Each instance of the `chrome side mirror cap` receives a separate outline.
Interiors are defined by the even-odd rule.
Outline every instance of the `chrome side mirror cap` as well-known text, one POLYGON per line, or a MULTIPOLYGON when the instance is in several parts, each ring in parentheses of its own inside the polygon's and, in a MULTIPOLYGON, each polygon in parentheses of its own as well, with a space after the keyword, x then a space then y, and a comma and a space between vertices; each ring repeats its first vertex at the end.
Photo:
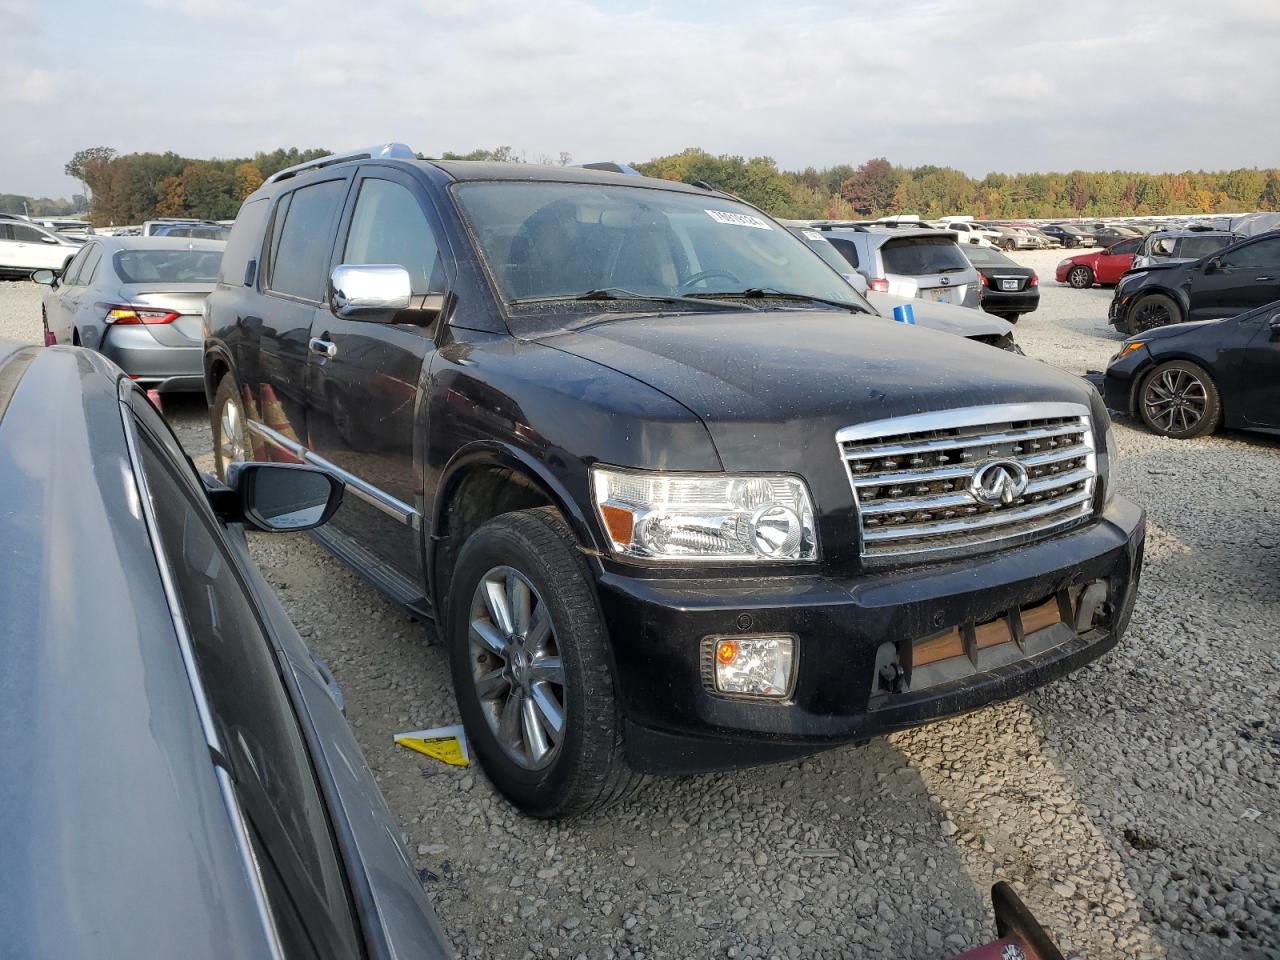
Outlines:
POLYGON ((340 319, 388 322, 400 311, 409 309, 412 301, 412 285, 408 271, 400 264, 349 265, 344 264, 334 267, 329 279, 327 300, 330 310, 340 319))

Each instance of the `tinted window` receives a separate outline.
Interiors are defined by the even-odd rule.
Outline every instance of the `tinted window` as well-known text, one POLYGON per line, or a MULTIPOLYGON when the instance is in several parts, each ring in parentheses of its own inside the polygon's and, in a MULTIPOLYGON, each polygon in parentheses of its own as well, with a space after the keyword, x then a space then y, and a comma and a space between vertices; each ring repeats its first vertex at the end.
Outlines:
POLYGON ((362 181, 341 261, 347 264, 399 264, 409 272, 413 295, 441 292, 443 283, 437 243, 429 223, 413 193, 401 184, 386 180, 369 178, 362 181))
POLYGON ((1229 237, 1203 236, 1183 238, 1179 243, 1177 256, 1185 258, 1197 259, 1214 253, 1231 244, 1234 240, 1229 237))
POLYGON ((858 267, 859 263, 859 258, 857 248, 854 242, 846 239, 831 236, 827 236, 828 241, 852 267, 858 267))
POLYGON ((1018 266, 1014 261, 993 249, 970 244, 965 246, 963 250, 964 255, 972 264, 984 266, 1011 267, 1018 266))
POLYGON ((286 212, 278 247, 273 255, 269 289, 275 292, 317 302, 323 299, 333 237, 333 221, 342 202, 347 185, 346 180, 331 180, 295 190, 286 212))
POLYGON ((244 204, 241 208, 231 231, 221 262, 219 282, 235 285, 243 285, 249 260, 258 258, 262 250, 263 230, 270 205, 265 197, 244 204))
POLYGON ((11 227, 13 239, 20 242, 35 243, 43 242, 49 235, 34 227, 23 224, 13 223, 11 227))
POLYGON ((953 239, 946 237, 911 237, 889 240, 881 247, 881 256, 886 273, 908 276, 915 276, 963 271, 971 266, 953 239))
POLYGON ((12 225, 7 222, 0 222, 0 240, 12 240, 12 225))
POLYGON ((98 271, 99 264, 102 258, 102 247, 98 244, 92 244, 75 281, 76 285, 86 286, 92 283, 98 271))
POLYGON ((192 476, 182 478, 174 472, 174 457, 143 428, 139 453, 166 558, 192 643, 197 668, 219 738, 232 771, 236 793, 251 829, 281 932, 291 955, 344 958, 360 956, 346 890, 322 800, 296 719, 278 673, 281 668, 233 562, 212 521, 206 504, 192 496, 192 476))
POLYGON ((1248 268, 1259 267, 1267 268, 1280 267, 1280 237, 1261 240, 1244 246, 1223 257, 1224 262, 1232 266, 1248 268))
MULTIPOLYGON (((97 246, 91 243, 74 255, 64 269, 62 279, 63 285, 71 285, 76 282, 76 278, 88 255, 97 246)), ((4 225, 0 223, 0 239, 3 238, 4 225)))
POLYGON ((1138 238, 1119 242, 1109 247, 1107 251, 1110 254, 1115 255, 1136 254, 1142 241, 1138 238))
POLYGON ((222 255, 221 250, 192 250, 184 249, 170 250, 140 249, 119 251, 114 254, 114 267, 121 280, 126 283, 150 283, 161 282, 184 283, 212 283, 216 279, 222 255))

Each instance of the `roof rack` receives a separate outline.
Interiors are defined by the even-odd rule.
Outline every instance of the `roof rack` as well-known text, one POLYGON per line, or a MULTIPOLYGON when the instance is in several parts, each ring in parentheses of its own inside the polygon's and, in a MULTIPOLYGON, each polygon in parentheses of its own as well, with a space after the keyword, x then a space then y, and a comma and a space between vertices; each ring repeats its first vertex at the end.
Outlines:
POLYGON ((332 154, 286 168, 277 172, 266 180, 268 184, 293 177, 307 170, 318 169, 341 163, 359 160, 380 158, 393 159, 419 159, 419 155, 404 143, 389 142, 384 144, 340 154, 332 154))

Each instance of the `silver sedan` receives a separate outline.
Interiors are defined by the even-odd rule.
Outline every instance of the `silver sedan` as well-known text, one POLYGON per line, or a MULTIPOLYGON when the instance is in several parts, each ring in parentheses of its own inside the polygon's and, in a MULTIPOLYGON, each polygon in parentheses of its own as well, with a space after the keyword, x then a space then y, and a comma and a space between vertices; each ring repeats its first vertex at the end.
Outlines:
POLYGON ((60 274, 50 270, 37 270, 32 279, 46 285, 42 308, 46 344, 74 344, 98 350, 146 387, 164 392, 203 391, 201 314, 204 301, 216 282, 225 242, 184 238, 95 237, 81 249, 60 274))

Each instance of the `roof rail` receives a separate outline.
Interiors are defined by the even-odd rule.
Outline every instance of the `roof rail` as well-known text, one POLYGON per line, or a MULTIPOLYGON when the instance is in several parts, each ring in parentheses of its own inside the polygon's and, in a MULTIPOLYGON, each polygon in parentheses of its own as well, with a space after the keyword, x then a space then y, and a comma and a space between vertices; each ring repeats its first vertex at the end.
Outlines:
POLYGON ((613 161, 599 161, 580 164, 581 168, 626 174, 629 175, 641 176, 640 172, 629 164, 613 161))
POLYGON ((277 172, 266 180, 268 184, 293 177, 304 171, 356 160, 380 158, 401 159, 419 159, 418 154, 403 143, 391 142, 341 154, 332 154, 286 168, 277 172))

